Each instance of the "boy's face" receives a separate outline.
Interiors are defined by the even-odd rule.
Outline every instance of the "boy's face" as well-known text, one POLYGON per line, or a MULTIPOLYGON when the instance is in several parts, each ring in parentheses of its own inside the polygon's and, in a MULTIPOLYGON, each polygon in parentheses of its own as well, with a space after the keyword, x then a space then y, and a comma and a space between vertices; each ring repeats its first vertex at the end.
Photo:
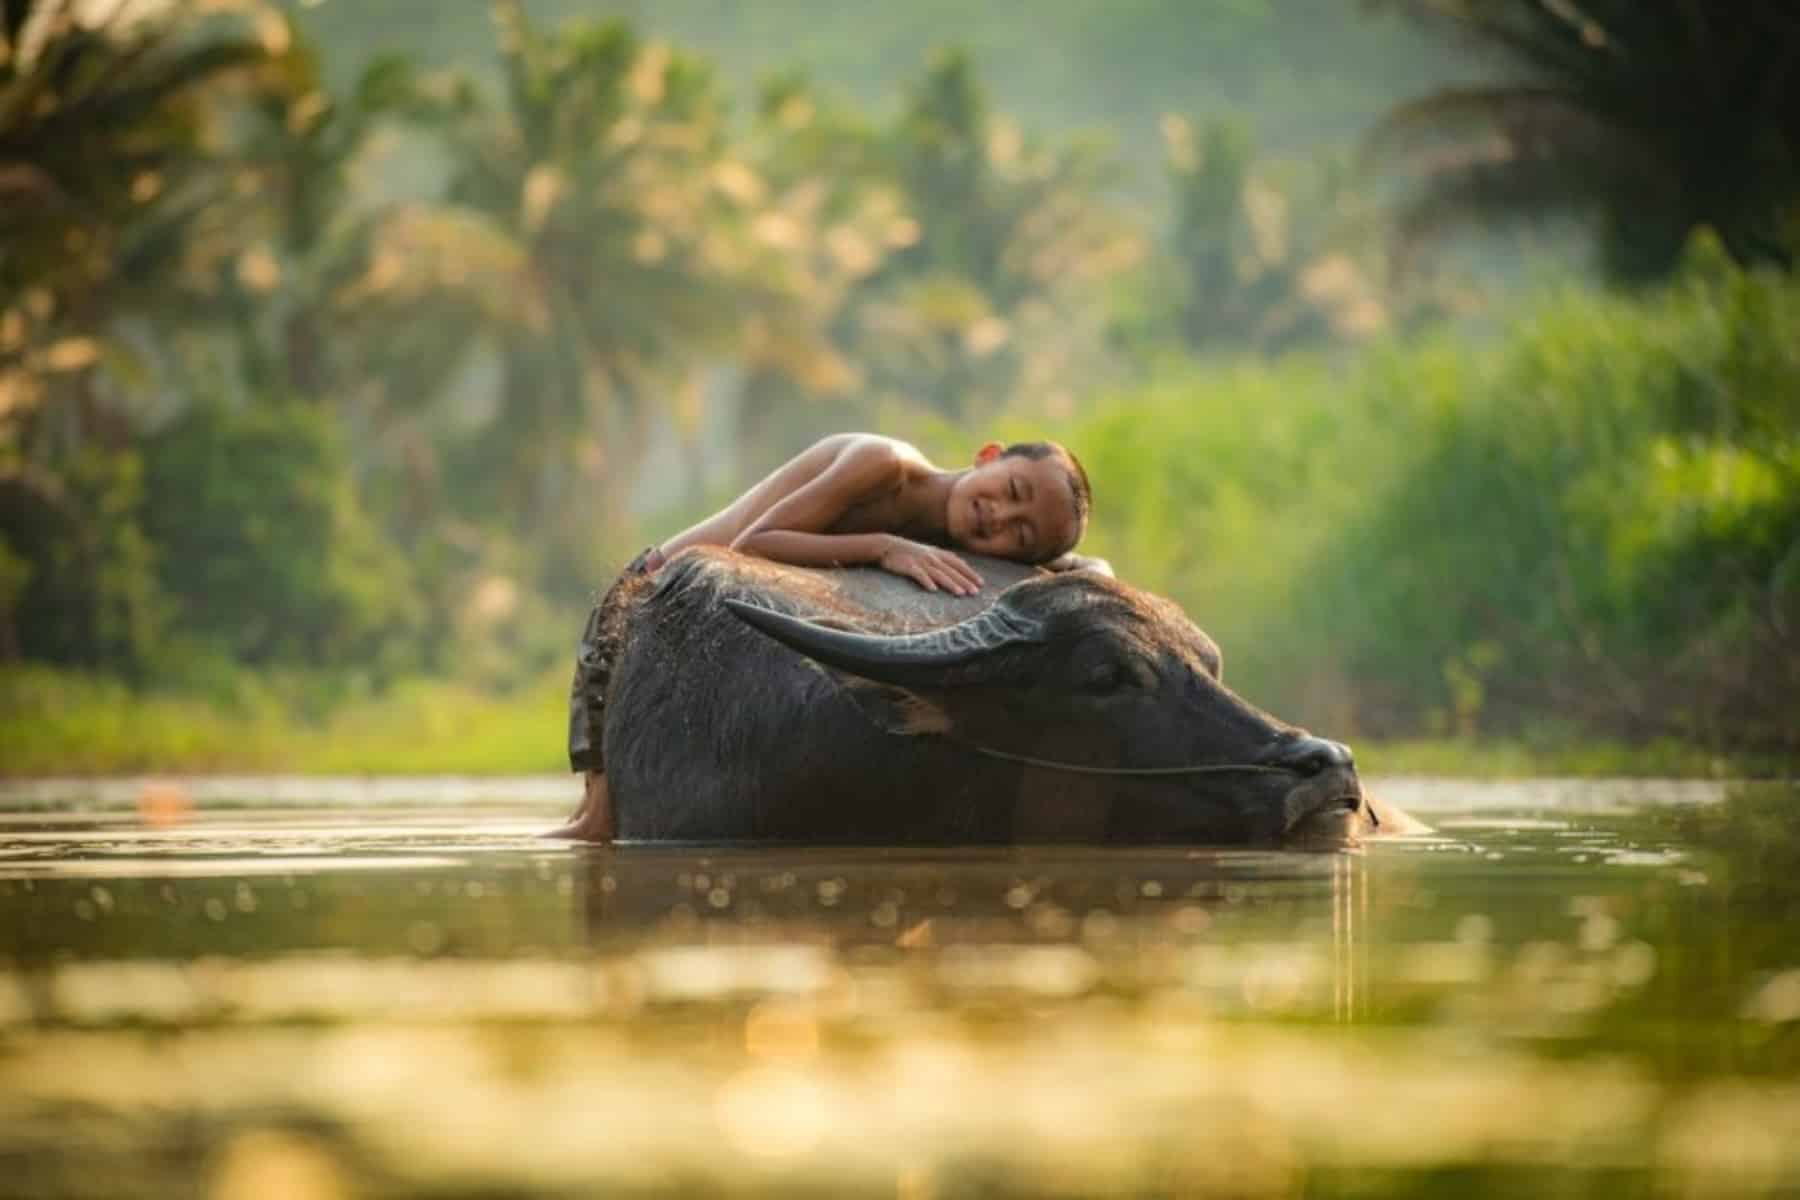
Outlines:
POLYGON ((1076 537, 1078 520, 1067 466, 1059 455, 1053 454, 1037 460, 1021 456, 1000 457, 1000 447, 990 443, 977 455, 975 468, 962 476, 952 488, 946 522, 948 535, 957 546, 981 554, 1028 562, 1042 562, 1071 547, 1076 537))

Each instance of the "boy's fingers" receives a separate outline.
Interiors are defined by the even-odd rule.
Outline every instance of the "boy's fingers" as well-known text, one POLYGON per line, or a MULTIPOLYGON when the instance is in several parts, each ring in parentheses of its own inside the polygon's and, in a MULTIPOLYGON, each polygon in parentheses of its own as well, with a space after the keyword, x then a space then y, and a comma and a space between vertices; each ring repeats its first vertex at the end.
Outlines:
POLYGON ((958 555, 949 554, 948 559, 960 576, 967 580, 972 586, 979 590, 984 581, 980 575, 968 562, 958 555))
POLYGON ((940 551, 934 560, 935 564, 960 587, 965 586, 972 586, 979 588, 980 580, 960 557, 948 551, 940 551))
POLYGON ((981 586, 980 578, 958 556, 943 550, 930 550, 908 565, 906 573, 920 585, 931 591, 944 590, 956 595, 971 595, 979 591, 981 586))

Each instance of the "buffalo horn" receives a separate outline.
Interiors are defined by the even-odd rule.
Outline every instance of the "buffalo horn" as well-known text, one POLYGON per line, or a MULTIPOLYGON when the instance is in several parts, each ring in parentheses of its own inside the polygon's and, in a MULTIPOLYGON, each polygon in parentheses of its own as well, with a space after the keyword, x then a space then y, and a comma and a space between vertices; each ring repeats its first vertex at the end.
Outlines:
POLYGON ((800 653, 825 664, 865 678, 898 684, 930 682, 935 672, 970 662, 1003 647, 1044 641, 1044 630, 1039 622, 1018 615, 997 604, 951 627, 908 635, 870 635, 835 629, 739 600, 728 599, 723 602, 737 618, 800 653))

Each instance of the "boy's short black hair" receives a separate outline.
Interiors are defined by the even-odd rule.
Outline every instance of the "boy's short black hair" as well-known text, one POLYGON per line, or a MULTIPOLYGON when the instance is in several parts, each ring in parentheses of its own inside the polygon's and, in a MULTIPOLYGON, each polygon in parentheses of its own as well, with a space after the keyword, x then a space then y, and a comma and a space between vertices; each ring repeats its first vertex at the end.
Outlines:
POLYGON ((1001 453, 1001 458, 1018 456, 1035 461, 1059 455, 1066 465, 1076 517, 1072 542, 1045 555, 1046 560, 1053 559, 1074 549, 1079 543, 1086 529, 1092 505, 1091 485, 1084 467, 1072 452, 1059 443, 1051 441, 1016 442, 1006 446, 1001 453))

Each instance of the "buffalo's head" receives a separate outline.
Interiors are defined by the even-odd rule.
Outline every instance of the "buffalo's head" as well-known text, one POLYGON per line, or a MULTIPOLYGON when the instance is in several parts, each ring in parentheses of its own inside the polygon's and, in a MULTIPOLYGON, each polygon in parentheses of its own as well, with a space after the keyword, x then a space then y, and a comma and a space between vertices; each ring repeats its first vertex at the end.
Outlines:
POLYGON ((844 681, 869 713, 895 733, 943 737, 977 754, 1028 761, 1037 769, 1090 782, 1090 793, 1107 804, 1106 837, 1124 841, 1264 841, 1350 833, 1364 802, 1349 749, 1278 721, 1239 698, 1221 683, 1219 648, 1175 605, 1090 571, 1016 583, 983 611, 955 625, 922 633, 878 634, 827 625, 741 601, 725 602, 739 618, 798 652, 849 677, 844 681))

